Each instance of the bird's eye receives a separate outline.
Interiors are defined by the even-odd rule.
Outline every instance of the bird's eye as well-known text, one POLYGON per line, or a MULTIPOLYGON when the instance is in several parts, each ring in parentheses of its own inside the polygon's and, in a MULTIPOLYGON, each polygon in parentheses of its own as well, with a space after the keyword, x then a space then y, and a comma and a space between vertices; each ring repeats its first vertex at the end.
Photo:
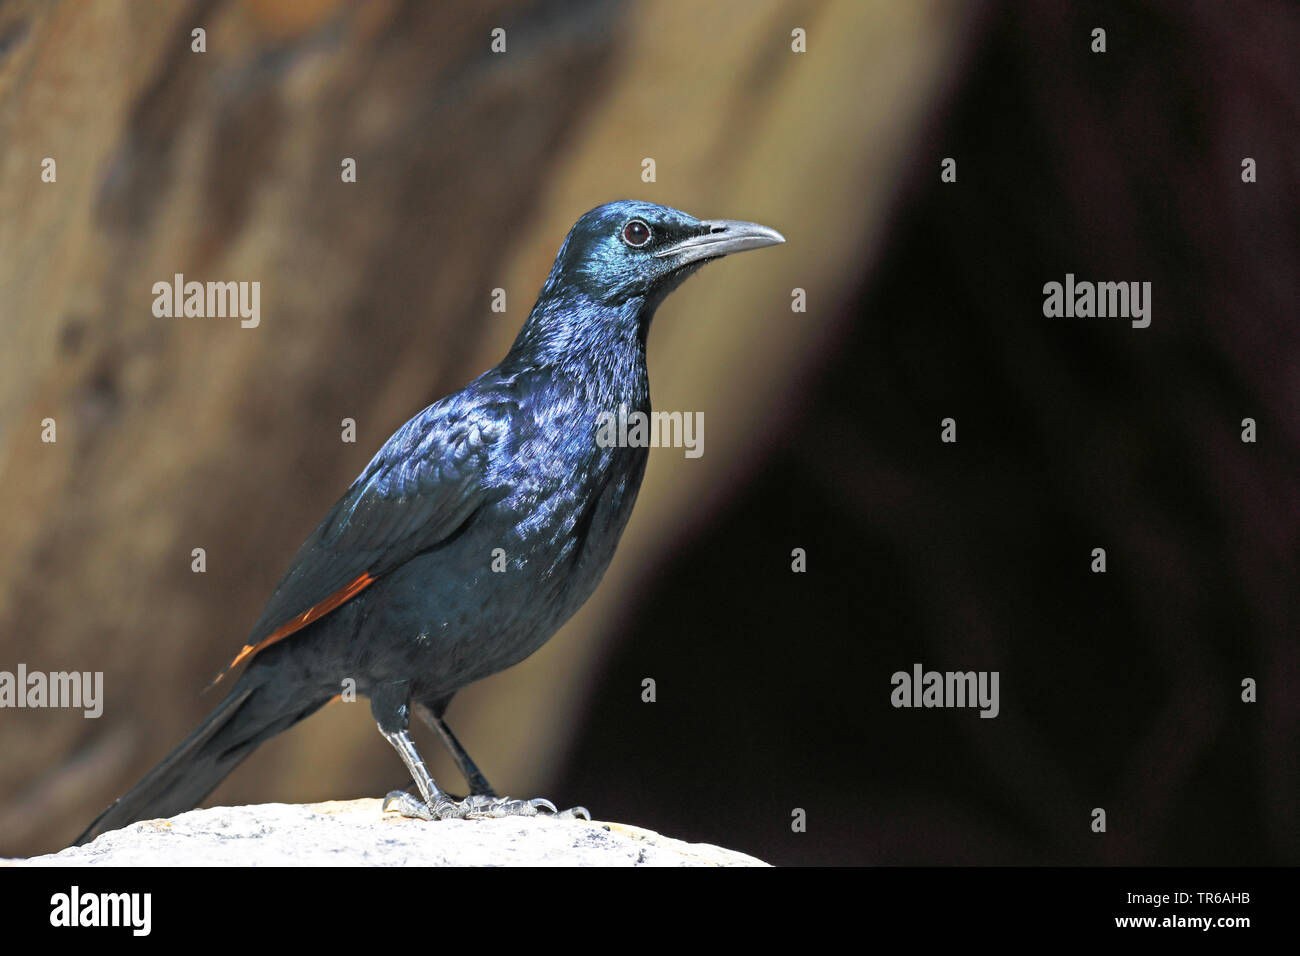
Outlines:
POLYGON ((637 248, 645 246, 651 238, 651 232, 649 227, 643 220, 633 219, 626 224, 622 232, 622 238, 630 247, 637 248))

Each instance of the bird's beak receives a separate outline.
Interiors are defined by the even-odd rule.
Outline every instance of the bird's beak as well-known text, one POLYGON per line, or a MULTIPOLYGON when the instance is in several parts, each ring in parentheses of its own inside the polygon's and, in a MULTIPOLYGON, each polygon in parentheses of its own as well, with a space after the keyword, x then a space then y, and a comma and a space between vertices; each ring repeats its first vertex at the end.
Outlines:
POLYGON ((674 265, 683 265, 747 250, 784 243, 784 237, 774 229, 752 222, 728 220, 701 221, 701 227, 707 229, 705 233, 687 238, 671 246, 654 253, 656 258, 680 257, 680 261, 674 265))

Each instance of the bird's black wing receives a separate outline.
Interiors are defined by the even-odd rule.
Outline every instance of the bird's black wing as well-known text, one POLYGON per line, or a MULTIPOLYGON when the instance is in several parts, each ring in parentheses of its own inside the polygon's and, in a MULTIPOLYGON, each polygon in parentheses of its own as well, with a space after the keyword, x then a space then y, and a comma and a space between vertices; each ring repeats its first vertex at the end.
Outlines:
POLYGON ((490 398, 472 387, 424 409, 395 432, 300 548, 230 668, 337 608, 394 568, 454 534, 488 498, 491 448, 507 433, 515 403, 497 394, 490 398))

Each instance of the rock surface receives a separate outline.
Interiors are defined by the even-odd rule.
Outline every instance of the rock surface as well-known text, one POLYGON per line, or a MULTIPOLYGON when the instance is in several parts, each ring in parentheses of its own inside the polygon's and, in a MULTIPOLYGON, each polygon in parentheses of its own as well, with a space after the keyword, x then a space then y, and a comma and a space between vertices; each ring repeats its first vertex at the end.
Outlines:
POLYGON ((31 859, 4 861, 9 865, 56 866, 339 866, 765 866, 761 860, 713 845, 685 843, 648 830, 622 824, 558 819, 544 816, 426 822, 383 812, 378 798, 303 805, 275 804, 193 810, 169 819, 143 822, 103 835, 90 844, 31 859))

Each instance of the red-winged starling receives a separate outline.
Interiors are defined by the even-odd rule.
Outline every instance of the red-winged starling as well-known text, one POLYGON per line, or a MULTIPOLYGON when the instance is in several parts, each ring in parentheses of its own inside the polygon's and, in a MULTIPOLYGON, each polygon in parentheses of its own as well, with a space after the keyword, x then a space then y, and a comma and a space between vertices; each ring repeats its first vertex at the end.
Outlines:
POLYGON ((600 415, 651 411, 645 346, 652 315, 668 293, 709 259, 784 242, 779 232, 750 222, 697 219, 680 211, 646 202, 620 201, 594 208, 574 224, 519 335, 503 361, 461 390, 425 408, 395 432, 298 551, 231 666, 249 663, 227 696, 179 747, 93 822, 75 843, 140 820, 169 816, 196 806, 259 744, 312 714, 338 695, 347 678, 369 701, 380 731, 401 756, 421 795, 393 792, 384 805, 423 819, 557 812, 549 801, 498 798, 442 718, 457 690, 521 661, 548 640, 593 593, 609 564, 632 510, 646 465, 648 448, 597 441, 600 415), (469 786, 470 795, 459 801, 437 788, 408 733, 411 711, 427 721, 447 745, 469 786))

